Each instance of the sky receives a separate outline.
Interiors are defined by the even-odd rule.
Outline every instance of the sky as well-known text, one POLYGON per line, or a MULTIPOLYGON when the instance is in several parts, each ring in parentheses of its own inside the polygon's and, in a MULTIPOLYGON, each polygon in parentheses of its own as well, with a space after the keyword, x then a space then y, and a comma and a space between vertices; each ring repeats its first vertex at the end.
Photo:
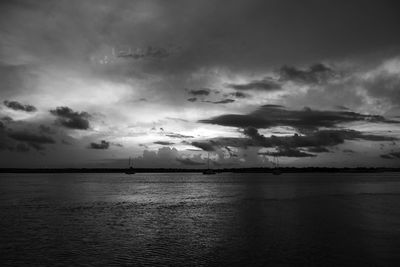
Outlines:
POLYGON ((378 0, 363 1, 293 0, 226 0, 116 1, 48 0, 2 0, 0 7, 0 167, 58 168, 67 167, 127 167, 130 156, 134 167, 172 168, 206 168, 208 160, 213 168, 272 167, 276 159, 284 166, 373 167, 377 166, 396 167, 400 162, 400 36, 397 31, 400 21, 398 1, 378 0))

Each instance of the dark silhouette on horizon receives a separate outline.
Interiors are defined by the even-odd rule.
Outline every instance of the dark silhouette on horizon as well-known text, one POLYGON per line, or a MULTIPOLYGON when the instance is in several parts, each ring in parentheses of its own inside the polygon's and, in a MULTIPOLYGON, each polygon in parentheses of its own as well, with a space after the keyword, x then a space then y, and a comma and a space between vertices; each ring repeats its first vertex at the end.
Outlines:
MULTIPOLYGON (((209 169, 178 168, 135 168, 131 167, 129 168, 0 168, 0 173, 127 173, 131 171, 134 173, 187 173, 191 172, 196 173, 203 173, 209 169)), ((348 167, 344 168, 328 167, 280 167, 279 170, 282 173, 363 173, 386 172, 400 172, 400 168, 378 167, 348 167)), ((216 173, 274 173, 277 168, 261 167, 250 167, 248 168, 227 168, 211 169, 216 173)))

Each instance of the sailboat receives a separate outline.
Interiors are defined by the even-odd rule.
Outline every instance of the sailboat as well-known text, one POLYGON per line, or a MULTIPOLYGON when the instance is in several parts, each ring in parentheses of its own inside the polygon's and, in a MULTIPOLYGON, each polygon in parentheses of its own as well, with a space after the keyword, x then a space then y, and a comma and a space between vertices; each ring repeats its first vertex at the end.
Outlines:
POLYGON ((126 169, 125 174, 130 174, 128 175, 132 174, 135 174, 135 172, 132 166, 132 161, 134 161, 130 158, 132 157, 129 157, 129 161, 128 166, 129 166, 127 170, 126 169))
POLYGON ((277 157, 278 156, 274 156, 274 167, 272 171, 272 174, 275 175, 280 175, 282 173, 280 169, 279 168, 279 161, 277 157))
POLYGON ((203 175, 213 175, 217 173, 213 170, 211 168, 210 170, 209 163, 209 152, 208 154, 207 169, 203 171, 203 175))

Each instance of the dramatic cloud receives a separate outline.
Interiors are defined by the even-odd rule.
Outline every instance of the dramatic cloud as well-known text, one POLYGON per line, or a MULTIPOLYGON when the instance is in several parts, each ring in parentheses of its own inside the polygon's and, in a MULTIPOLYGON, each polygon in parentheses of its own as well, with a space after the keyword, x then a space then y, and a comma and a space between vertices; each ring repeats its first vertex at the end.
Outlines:
POLYGON ((391 152, 391 153, 380 155, 381 158, 388 159, 400 159, 400 152, 391 152))
POLYGON ((242 92, 233 92, 235 93, 231 93, 230 95, 237 98, 244 98, 248 97, 248 95, 242 92))
POLYGON ((44 150, 44 149, 43 145, 48 144, 53 144, 56 142, 51 137, 41 134, 37 135, 39 134, 32 133, 26 130, 24 131, 10 131, 8 134, 9 137, 17 141, 23 142, 35 149, 38 150, 44 150))
POLYGON ((307 83, 320 83, 324 82, 330 78, 332 78, 335 74, 333 70, 323 64, 316 64, 311 66, 306 70, 297 69, 297 68, 289 66, 284 66, 280 69, 279 73, 280 77, 280 80, 285 81, 293 81, 307 83))
POLYGON ((54 134, 55 132, 51 127, 44 125, 40 124, 42 125, 39 125, 39 131, 45 134, 54 134))
POLYGON ((319 153, 330 152, 329 148, 339 145, 345 144, 346 141, 379 141, 386 142, 398 140, 397 138, 393 137, 363 133, 358 131, 346 129, 334 130, 322 130, 310 132, 305 135, 295 134, 291 136, 274 136, 266 137, 260 134, 257 129, 250 127, 243 130, 243 133, 247 138, 240 138, 230 137, 232 138, 220 137, 208 140, 196 141, 189 144, 208 152, 217 152, 222 150, 226 150, 231 158, 238 156, 232 152, 231 148, 246 149, 250 147, 276 149, 276 151, 259 152, 259 155, 290 157, 316 157, 316 155, 310 153, 319 153))
POLYGON ((311 147, 307 148, 307 150, 308 152, 317 153, 329 152, 331 151, 324 147, 311 147))
POLYGON ((25 105, 20 103, 16 101, 5 101, 3 102, 5 106, 11 109, 18 111, 33 112, 37 111, 37 108, 32 105, 25 105))
POLYGON ((51 114, 58 117, 58 122, 65 127, 73 129, 87 130, 89 127, 89 123, 88 118, 89 120, 90 116, 87 112, 76 112, 71 109, 68 107, 58 107, 54 110, 50 110, 51 114))
POLYGON ((169 146, 170 145, 174 145, 174 143, 173 142, 163 141, 155 141, 157 142, 152 142, 155 144, 169 146))
POLYGON ((368 94, 372 97, 386 100, 398 106, 400 105, 400 69, 398 69, 400 66, 400 61, 393 65, 396 71, 389 72, 388 70, 381 70, 373 73, 368 76, 364 81, 360 81, 359 84, 365 87, 368 94))
POLYGON ((199 90, 194 89, 188 90, 189 94, 196 96, 208 96, 210 94, 211 90, 207 88, 203 89, 197 89, 199 90))
POLYGON ((169 133, 165 134, 165 136, 173 138, 185 139, 186 138, 194 138, 194 136, 180 134, 178 133, 169 133))
POLYGON ((110 145, 110 143, 104 140, 103 141, 102 139, 100 143, 93 143, 95 142, 90 143, 89 147, 87 148, 94 149, 108 149, 110 145))
POLYGON ((300 150, 289 148, 279 148, 277 152, 260 152, 259 155, 269 156, 284 157, 294 157, 298 158, 303 157, 315 157, 316 155, 308 153, 305 152, 300 150))
POLYGON ((244 84, 228 84, 227 86, 234 89, 239 90, 255 90, 270 91, 274 91, 281 90, 281 86, 278 82, 271 79, 265 79, 263 80, 258 81, 254 81, 244 84))
POLYGON ((280 106, 272 105, 265 105, 255 111, 245 115, 231 114, 222 115, 209 119, 200 120, 199 122, 204 123, 243 128, 251 127, 260 128, 268 128, 276 126, 289 126, 299 130, 312 129, 316 129, 320 127, 336 127, 338 124, 359 121, 378 122, 395 123, 395 121, 386 120, 384 117, 376 115, 366 115, 348 111, 327 111, 313 110, 309 108, 305 108, 302 110, 288 110, 280 106))
POLYGON ((205 102, 215 104, 227 104, 235 102, 235 100, 233 99, 222 99, 224 100, 216 101, 202 101, 205 102))
POLYGON ((340 105, 337 105, 334 107, 340 110, 350 110, 348 107, 340 105))
POLYGON ((217 1, 180 0, 168 1, 91 0, 45 1, 20 0, 16 1, 0 1, 1 16, 0 21, 0 167, 15 166, 62 166, 66 167, 98 163, 106 155, 125 159, 135 156, 137 165, 151 167, 190 166, 176 159, 204 162, 198 155, 210 154, 212 160, 223 166, 265 166, 265 160, 258 152, 280 153, 287 165, 329 164, 343 166, 351 155, 342 152, 348 148, 358 152, 352 164, 365 161, 365 165, 396 164, 396 160, 380 160, 379 155, 393 153, 395 146, 388 141, 400 137, 398 118, 400 111, 399 79, 400 75, 400 45, 398 3, 394 1, 364 1, 360 13, 360 1, 265 1, 259 0, 217 1), (38 136, 49 136, 57 142, 53 145, 17 140, 8 135, 25 131, 38 136), (32 144, 50 148, 40 161, 35 153, 17 154, 35 149, 32 144), (108 145, 112 153, 99 153, 87 148, 91 142, 101 149, 108 145), (152 151, 147 150, 169 145, 175 147, 152 151), (274 102, 283 106, 265 105, 274 102))
POLYGON ((14 122, 13 121, 13 119, 12 118, 8 116, 5 116, 0 119, 0 120, 5 122, 6 123, 14 122))
POLYGON ((192 146, 197 147, 205 151, 212 152, 210 151, 215 151, 215 147, 213 146, 218 145, 218 144, 212 141, 208 142, 198 142, 196 141, 191 143, 192 146))
POLYGON ((293 136, 284 136, 278 137, 276 136, 266 137, 258 133, 257 129, 251 127, 244 130, 244 134, 248 136, 253 142, 252 144, 263 147, 273 147, 277 146, 282 147, 289 148, 310 147, 311 150, 325 152, 324 147, 334 146, 339 144, 343 144, 345 140, 356 140, 379 141, 395 141, 397 138, 385 136, 368 134, 353 130, 322 130, 316 131, 303 135, 294 134, 293 136))

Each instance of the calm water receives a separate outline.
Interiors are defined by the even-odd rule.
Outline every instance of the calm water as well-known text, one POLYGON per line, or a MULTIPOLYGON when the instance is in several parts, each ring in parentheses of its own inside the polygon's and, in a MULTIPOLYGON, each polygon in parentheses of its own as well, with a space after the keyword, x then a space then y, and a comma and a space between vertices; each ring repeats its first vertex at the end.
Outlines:
POLYGON ((195 174, 138 174, 131 176, 118 174, 0 174, 0 266, 114 266, 119 265, 142 266, 229 266, 233 265, 252 266, 278 265, 282 266, 345 265, 387 266, 400 264, 400 176, 394 172, 373 174, 285 174, 278 176, 267 174, 221 174, 210 176, 195 174))

